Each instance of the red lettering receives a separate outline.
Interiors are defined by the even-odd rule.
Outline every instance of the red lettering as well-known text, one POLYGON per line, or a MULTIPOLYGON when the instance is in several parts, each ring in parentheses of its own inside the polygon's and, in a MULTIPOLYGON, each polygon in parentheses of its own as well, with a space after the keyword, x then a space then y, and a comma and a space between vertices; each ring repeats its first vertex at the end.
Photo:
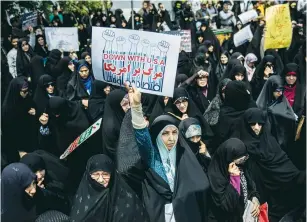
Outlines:
POLYGON ((160 62, 160 66, 161 65, 165 66, 164 60, 161 60, 160 62))
POLYGON ((154 63, 155 65, 158 64, 158 60, 156 59, 154 59, 154 63))
POLYGON ((108 54, 104 54, 104 60, 108 59, 109 54, 108 56, 108 54))

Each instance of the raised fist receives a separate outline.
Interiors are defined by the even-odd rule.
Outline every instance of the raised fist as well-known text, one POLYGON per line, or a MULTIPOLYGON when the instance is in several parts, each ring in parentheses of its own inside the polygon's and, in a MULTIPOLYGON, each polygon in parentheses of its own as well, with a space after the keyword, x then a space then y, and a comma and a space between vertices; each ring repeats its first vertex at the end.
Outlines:
POLYGON ((169 49, 170 44, 169 43, 165 41, 162 41, 158 43, 158 48, 161 52, 166 53, 169 49))
POLYGON ((143 41, 142 39, 141 45, 142 43, 143 47, 148 47, 150 43, 150 41, 146 39, 144 39, 143 41))
POLYGON ((131 43, 136 45, 136 43, 137 45, 140 39, 140 37, 138 35, 134 34, 129 36, 129 40, 131 43))
POLYGON ((115 37, 115 32, 114 32, 110 30, 106 30, 102 33, 102 37, 107 41, 113 41, 115 37))
POLYGON ((121 37, 117 37, 116 40, 117 44, 119 45, 123 45, 126 41, 126 39, 124 37, 120 36, 121 37))

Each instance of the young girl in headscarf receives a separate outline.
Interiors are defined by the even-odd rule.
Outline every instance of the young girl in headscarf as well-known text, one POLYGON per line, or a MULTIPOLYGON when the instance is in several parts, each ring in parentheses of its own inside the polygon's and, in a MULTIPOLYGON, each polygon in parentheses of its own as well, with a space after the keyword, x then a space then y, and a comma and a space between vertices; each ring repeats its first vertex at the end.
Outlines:
POLYGON ((258 60, 255 54, 251 53, 250 53, 245 56, 244 67, 246 68, 247 76, 249 82, 251 81, 255 71, 256 70, 255 65, 255 64, 257 61, 258 60))

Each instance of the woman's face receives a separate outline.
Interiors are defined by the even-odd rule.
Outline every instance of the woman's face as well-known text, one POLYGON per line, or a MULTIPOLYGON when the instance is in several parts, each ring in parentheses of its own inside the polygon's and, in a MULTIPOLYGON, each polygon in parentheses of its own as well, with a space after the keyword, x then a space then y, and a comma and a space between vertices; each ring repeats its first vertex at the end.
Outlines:
POLYGON ((53 94, 54 92, 55 85, 54 82, 49 82, 51 83, 48 83, 45 85, 47 93, 49 94, 53 94))
POLYGON ((123 21, 122 23, 122 27, 125 28, 127 24, 125 24, 127 23, 123 21))
POLYGON ((34 196, 36 192, 36 182, 33 180, 31 184, 25 189, 25 191, 30 197, 34 197, 34 196))
POLYGON ((42 35, 43 33, 41 29, 36 29, 35 33, 37 34, 35 35, 42 35))
POLYGON ((130 105, 129 100, 127 94, 122 100, 120 104, 122 108, 125 113, 131 108, 130 105))
POLYGON ((250 125, 255 134, 258 135, 260 134, 262 128, 262 124, 257 123, 254 123, 250 124, 250 125))
POLYGON ((205 87, 207 85, 208 81, 208 77, 204 76, 200 76, 202 77, 197 78, 197 85, 201 87, 205 87))
POLYGON ((296 83, 297 77, 294 75, 287 75, 286 77, 286 81, 288 85, 294 85, 296 83))
POLYGON ((26 52, 29 50, 29 46, 28 42, 24 41, 22 43, 22 49, 25 53, 26 52))
POLYGON ((201 31, 205 32, 204 31, 206 30, 206 26, 201 26, 201 31))
POLYGON ((164 105, 166 106, 168 102, 169 98, 170 97, 164 97, 164 105))
POLYGON ((74 68, 75 68, 74 64, 71 62, 68 64, 68 68, 73 72, 74 72, 74 68))
POLYGON ((235 80, 239 81, 243 81, 244 79, 244 75, 241 73, 237 73, 235 76, 235 80))
POLYGON ((28 94, 28 88, 23 88, 22 90, 21 88, 20 95, 22 98, 26 98, 28 94))
POLYGON ((89 70, 86 66, 82 66, 79 71, 79 74, 82 79, 87 79, 89 75, 89 70))
POLYGON ((228 57, 225 55, 221 55, 220 59, 222 64, 227 64, 228 62, 228 57))
POLYGON ((201 139, 201 136, 193 136, 189 138, 190 141, 194 143, 198 143, 201 139))
POLYGON ((103 22, 105 22, 107 18, 106 16, 103 16, 102 19, 103 22))
POLYGON ((43 181, 45 177, 45 170, 40 170, 36 172, 37 180, 37 182, 43 181))
POLYGON ((242 28, 242 24, 240 23, 239 24, 238 22, 237 27, 239 30, 242 28))
POLYGON ((167 126, 162 133, 161 137, 164 144, 167 148, 169 150, 170 150, 176 145, 178 138, 178 131, 177 127, 173 126, 167 126))
POLYGON ((280 89, 276 89, 273 93, 273 97, 276 99, 278 99, 281 95, 282 97, 283 92, 284 91, 280 89))
POLYGON ((96 171, 91 174, 91 178, 97 182, 105 187, 107 187, 109 183, 111 175, 110 173, 103 171, 96 171))
POLYGON ((110 93, 111 89, 111 87, 110 86, 106 86, 104 89, 105 94, 108 95, 110 93))
POLYGON ((208 48, 209 53, 210 52, 213 52, 214 48, 212 45, 208 48))
POLYGON ((38 38, 38 41, 39 45, 44 46, 45 42, 44 44, 44 40, 43 37, 39 37, 41 38, 38 38))
POLYGON ((79 27, 80 30, 83 30, 84 28, 82 24, 80 24, 79 27))
POLYGON ((179 111, 184 114, 185 113, 187 112, 188 105, 188 101, 185 99, 180 99, 176 101, 175 104, 179 111))
POLYGON ((111 17, 111 22, 114 22, 112 23, 116 22, 116 18, 115 17, 111 17))
POLYGON ((91 57, 92 56, 88 55, 85 57, 85 61, 90 64, 91 64, 91 57))
POLYGON ((141 17, 136 16, 135 19, 136 22, 139 22, 140 18, 141 17))
POLYGON ((254 62, 250 62, 247 64, 250 68, 254 68, 255 64, 254 62))
POLYGON ((199 36, 198 38, 198 42, 201 43, 202 43, 204 38, 202 37, 204 36, 199 36))

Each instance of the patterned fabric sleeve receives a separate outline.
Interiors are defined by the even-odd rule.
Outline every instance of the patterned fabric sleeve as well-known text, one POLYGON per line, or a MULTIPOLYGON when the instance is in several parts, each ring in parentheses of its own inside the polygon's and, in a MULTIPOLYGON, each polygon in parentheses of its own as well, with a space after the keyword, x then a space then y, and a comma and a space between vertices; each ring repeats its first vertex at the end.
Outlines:
POLYGON ((40 129, 40 134, 44 136, 50 135, 50 131, 47 125, 46 127, 42 126, 41 126, 40 129))
POLYGON ((139 149, 140 154, 143 160, 147 163, 148 167, 153 169, 156 173, 168 183, 168 180, 166 176, 165 170, 162 163, 159 153, 152 143, 150 134, 148 128, 146 127, 147 128, 139 129, 134 129, 136 141, 139 149))

